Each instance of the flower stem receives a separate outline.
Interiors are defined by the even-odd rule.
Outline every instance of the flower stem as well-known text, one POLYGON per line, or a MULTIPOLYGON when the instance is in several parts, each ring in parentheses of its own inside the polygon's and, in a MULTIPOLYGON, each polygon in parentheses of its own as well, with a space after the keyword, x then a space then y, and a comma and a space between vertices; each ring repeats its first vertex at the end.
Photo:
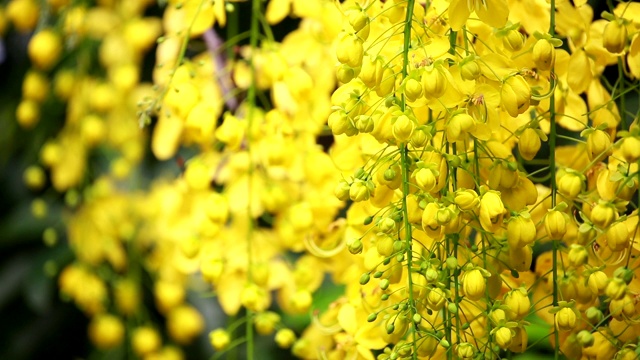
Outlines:
MULTIPOLYGON (((399 145, 401 157, 402 195, 402 206, 403 222, 405 233, 405 255, 407 259, 408 279, 408 286, 409 306, 411 318, 417 313, 416 304, 413 293, 413 282, 411 272, 413 267, 412 234, 412 226, 409 222, 408 218, 407 197, 410 192, 409 176, 410 166, 407 144, 403 143, 399 145)), ((411 46, 411 31, 413 12, 415 0, 407 0, 406 16, 404 28, 403 62, 402 71, 402 79, 404 80, 407 76, 408 72, 407 68, 409 63, 409 50, 411 46)), ((412 320, 412 325, 413 329, 412 336, 412 358, 417 360, 417 355, 418 325, 412 320)), ((407 108, 404 94, 401 95, 401 107, 403 111, 407 108)))
MULTIPOLYGON (((550 124, 549 147, 550 156, 549 158, 550 176, 551 198, 551 207, 556 207, 556 196, 557 192, 556 175, 556 164, 555 157, 557 130, 556 125, 555 98, 555 92, 552 93, 549 100, 550 124)), ((559 240, 552 240, 552 256, 553 266, 552 271, 553 295, 552 306, 557 307, 559 295, 558 290, 558 250, 559 240)), ((550 21, 549 34, 555 37, 555 0, 550 0, 550 21)), ((555 342, 554 351, 554 359, 559 359, 559 332, 554 328, 554 338, 555 342)), ((551 70, 552 75, 554 72, 555 64, 553 64, 551 70)))

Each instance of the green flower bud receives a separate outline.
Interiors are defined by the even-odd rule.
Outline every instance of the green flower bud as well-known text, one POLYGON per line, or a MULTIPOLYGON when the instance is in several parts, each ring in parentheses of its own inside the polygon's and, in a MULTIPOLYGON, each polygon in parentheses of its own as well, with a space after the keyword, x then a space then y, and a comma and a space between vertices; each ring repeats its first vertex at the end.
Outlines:
POLYGON ((356 238, 351 238, 353 239, 348 240, 346 245, 348 249, 351 254, 357 254, 361 253, 363 249, 363 245, 360 239, 356 238))
POLYGON ((599 324, 603 321, 604 317, 604 315, 601 310, 595 307, 589 307, 585 312, 586 317, 590 324, 595 325, 599 324))
POLYGON ((576 337, 578 341, 581 345, 583 347, 589 347, 593 345, 594 343, 594 336, 589 331, 585 330, 581 330, 576 336, 576 337))

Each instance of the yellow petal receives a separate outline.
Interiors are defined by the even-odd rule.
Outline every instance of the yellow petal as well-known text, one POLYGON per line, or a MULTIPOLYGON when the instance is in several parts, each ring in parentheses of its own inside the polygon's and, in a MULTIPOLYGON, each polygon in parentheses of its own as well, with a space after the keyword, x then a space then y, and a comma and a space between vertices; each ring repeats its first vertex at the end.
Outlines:
POLYGON ((500 28, 504 26, 507 22, 509 14, 509 9, 506 0, 486 0, 486 5, 480 5, 475 11, 479 18, 485 23, 491 26, 496 28, 500 28))
POLYGON ((358 326, 356 316, 356 311, 354 306, 348 303, 341 307, 337 318, 340 325, 347 333, 351 334, 355 334, 358 326))
POLYGON ((448 14, 451 28, 455 31, 460 30, 466 22, 470 14, 470 10, 466 0, 452 0, 450 4, 448 14))

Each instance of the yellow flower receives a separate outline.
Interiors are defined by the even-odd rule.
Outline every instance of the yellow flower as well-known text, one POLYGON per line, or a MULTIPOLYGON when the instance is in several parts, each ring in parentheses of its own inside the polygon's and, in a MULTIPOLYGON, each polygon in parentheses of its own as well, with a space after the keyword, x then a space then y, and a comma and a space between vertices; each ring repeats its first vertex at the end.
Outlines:
POLYGON ((226 330, 222 329, 217 329, 209 332, 209 340, 214 349, 218 351, 225 349, 229 344, 231 340, 230 335, 226 330))
POLYGON ((525 112, 529 108, 531 95, 531 90, 529 85, 521 75, 515 75, 507 78, 502 85, 500 94, 501 98, 501 106, 510 116, 515 117, 525 112))
POLYGON ((451 28, 455 31, 459 31, 465 24, 471 13, 475 11, 480 20, 490 26, 497 28, 504 26, 507 22, 509 14, 508 4, 506 0, 452 0, 449 6, 448 14, 451 28))
POLYGON ((605 26, 603 36, 603 45, 610 53, 617 54, 623 52, 626 45, 628 32, 625 26, 620 20, 615 20, 611 21, 605 26))
POLYGON ((486 231, 495 232, 502 226, 503 217, 506 211, 502 202, 499 192, 490 190, 483 195, 480 200, 480 207, 479 216, 481 225, 486 231))

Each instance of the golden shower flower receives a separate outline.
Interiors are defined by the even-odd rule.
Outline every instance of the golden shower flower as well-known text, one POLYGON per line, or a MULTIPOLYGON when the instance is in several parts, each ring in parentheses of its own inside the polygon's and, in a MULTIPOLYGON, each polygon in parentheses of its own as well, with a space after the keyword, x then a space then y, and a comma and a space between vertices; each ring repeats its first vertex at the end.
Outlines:
POLYGON ((515 117, 525 112, 529 108, 531 97, 531 90, 529 85, 521 75, 514 75, 508 77, 502 84, 500 95, 501 97, 501 106, 510 116, 515 117))

